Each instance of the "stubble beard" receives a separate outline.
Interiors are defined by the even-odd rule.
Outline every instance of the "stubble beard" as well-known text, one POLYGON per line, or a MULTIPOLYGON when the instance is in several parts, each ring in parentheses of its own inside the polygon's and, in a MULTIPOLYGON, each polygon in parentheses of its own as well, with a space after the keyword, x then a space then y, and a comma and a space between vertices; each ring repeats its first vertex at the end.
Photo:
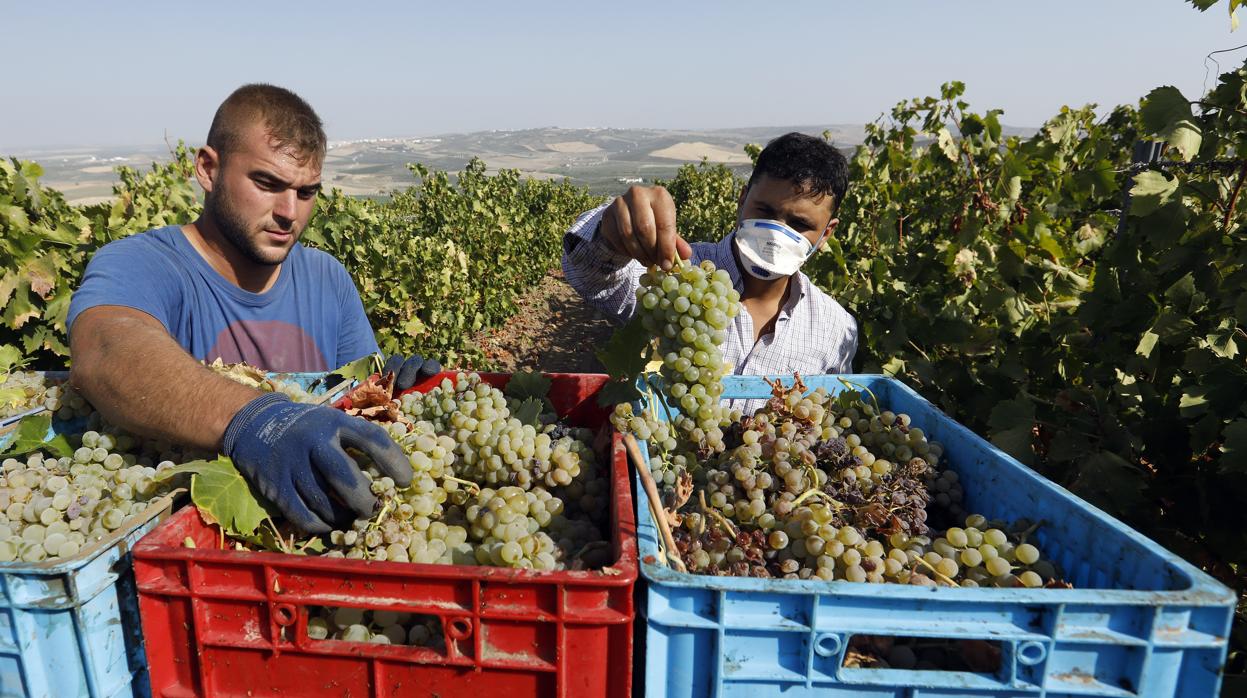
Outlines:
POLYGON ((291 249, 266 254, 259 244, 257 236, 250 235, 248 223, 227 203, 229 199, 222 190, 219 189, 206 197, 204 213, 229 244, 250 261, 260 266, 276 266, 284 262, 291 249))

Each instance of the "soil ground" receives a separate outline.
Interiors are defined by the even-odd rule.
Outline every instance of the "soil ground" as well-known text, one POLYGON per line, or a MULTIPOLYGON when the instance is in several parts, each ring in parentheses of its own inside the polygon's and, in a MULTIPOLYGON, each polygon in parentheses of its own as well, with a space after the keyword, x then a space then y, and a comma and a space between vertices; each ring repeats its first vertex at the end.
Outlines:
POLYGON ((513 372, 518 369, 536 369, 546 372, 600 373, 604 370, 594 352, 605 343, 613 331, 614 325, 600 313, 586 304, 567 283, 560 269, 554 269, 539 284, 518 300, 519 310, 504 326, 478 336, 478 345, 499 372, 513 372))

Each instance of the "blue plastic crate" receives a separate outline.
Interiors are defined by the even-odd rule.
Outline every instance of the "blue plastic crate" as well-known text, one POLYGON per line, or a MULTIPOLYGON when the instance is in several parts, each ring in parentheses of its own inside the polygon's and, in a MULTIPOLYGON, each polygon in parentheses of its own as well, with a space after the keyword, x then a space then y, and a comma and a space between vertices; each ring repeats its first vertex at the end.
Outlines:
MULTIPOLYGON (((877 375, 843 376, 872 390, 884 408, 907 413, 928 437, 943 444, 946 461, 961 477, 965 509, 994 518, 1043 520, 1034 540, 1047 558, 1059 563, 1075 589, 980 589, 704 576, 680 573, 661 565, 656 530, 643 487, 637 487, 638 533, 645 593, 645 692, 652 697, 877 696, 881 697, 1026 696, 1214 696, 1219 688, 1236 597, 1233 592, 1172 553, 1024 466, 957 423, 897 380, 877 375), (850 638, 856 635, 977 639, 999 642, 1003 658, 996 673, 842 667, 850 638)), ((724 398, 762 398, 771 392, 759 376, 726 377, 724 398)), ((845 389, 836 376, 805 376, 806 386, 839 392, 845 389)))
POLYGON ((133 522, 67 560, 33 564, 15 563, 0 564, 0 696, 40 697, 81 696, 88 697, 143 696, 148 694, 136 595, 130 564, 129 548, 170 514, 174 499, 167 497, 153 502, 133 522))
MULTIPOLYGON (((20 562, 0 563, 0 698, 116 698, 127 695, 142 698, 150 694, 137 599, 129 550, 140 538, 169 516, 175 506, 172 496, 153 501, 144 512, 106 538, 83 549, 72 558, 33 564, 20 562)), ((269 375, 308 388, 325 373, 287 373, 269 375)), ((81 418, 67 421, 53 420, 53 433, 78 433, 84 429, 81 418)), ((65 380, 67 372, 46 372, 48 379, 65 380)), ((0 444, 6 444, 11 435, 0 435, 0 444)))

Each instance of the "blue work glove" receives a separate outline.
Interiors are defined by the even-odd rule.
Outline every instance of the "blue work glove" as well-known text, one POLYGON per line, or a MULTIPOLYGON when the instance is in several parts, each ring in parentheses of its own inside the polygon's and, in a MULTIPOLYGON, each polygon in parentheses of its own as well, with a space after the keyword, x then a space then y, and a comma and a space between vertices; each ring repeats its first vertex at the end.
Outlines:
POLYGON ((436 359, 426 359, 417 354, 409 357, 399 354, 391 355, 385 362, 381 372, 382 377, 391 373, 395 374, 394 389, 395 394, 407 390, 419 381, 437 374, 442 371, 442 366, 436 359))
POLYGON ((410 485, 413 474, 408 458, 384 428, 330 407, 294 403, 284 394, 268 393, 251 401, 235 414, 225 432, 223 449, 239 470, 264 496, 275 504, 290 523, 306 533, 326 533, 342 518, 332 498, 338 499, 357 519, 372 516, 376 502, 368 480, 343 447, 353 447, 368 455, 381 473, 392 478, 400 488, 410 485))

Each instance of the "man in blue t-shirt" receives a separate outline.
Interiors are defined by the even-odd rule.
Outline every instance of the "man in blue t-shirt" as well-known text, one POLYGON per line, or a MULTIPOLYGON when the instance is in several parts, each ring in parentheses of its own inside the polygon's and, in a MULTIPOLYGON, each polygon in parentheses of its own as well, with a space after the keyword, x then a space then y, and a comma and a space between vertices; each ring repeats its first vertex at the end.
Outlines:
MULTIPOLYGON (((346 270, 333 257, 297 243, 314 211, 327 141, 319 118, 308 104, 292 92, 269 85, 245 85, 228 97, 215 114, 205 146, 196 154, 196 176, 206 195, 202 215, 192 224, 160 228, 109 243, 94 254, 68 312, 73 383, 107 419, 134 432, 227 454, 246 477, 295 525, 307 532, 325 532, 346 516, 370 516, 375 503, 368 481, 343 447, 363 451, 381 471, 405 487, 413 475, 406 456, 383 428, 328 407, 296 404, 281 394, 260 392, 207 370, 200 360, 242 361, 273 371, 324 371, 379 350, 358 295, 346 270)), ((414 358, 398 372, 408 383, 417 371, 441 368, 414 358)))

